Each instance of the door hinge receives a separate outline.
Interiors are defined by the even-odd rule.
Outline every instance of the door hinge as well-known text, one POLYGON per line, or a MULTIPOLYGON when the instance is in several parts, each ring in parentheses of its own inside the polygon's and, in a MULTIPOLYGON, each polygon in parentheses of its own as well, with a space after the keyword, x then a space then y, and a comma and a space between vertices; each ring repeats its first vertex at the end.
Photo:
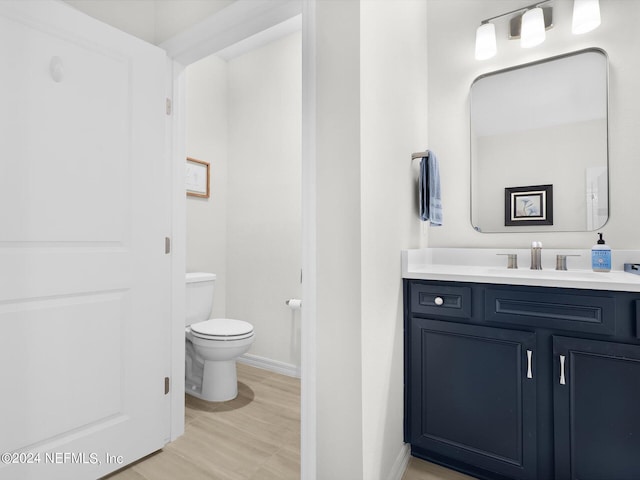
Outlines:
POLYGON ((170 254, 171 250, 171 241, 170 237, 165 237, 165 254, 170 254))
POLYGON ((164 380, 164 394, 166 395, 169 393, 170 389, 170 381, 169 377, 165 377, 164 380))
POLYGON ((172 101, 170 98, 166 98, 166 113, 167 115, 171 115, 172 113, 172 101))

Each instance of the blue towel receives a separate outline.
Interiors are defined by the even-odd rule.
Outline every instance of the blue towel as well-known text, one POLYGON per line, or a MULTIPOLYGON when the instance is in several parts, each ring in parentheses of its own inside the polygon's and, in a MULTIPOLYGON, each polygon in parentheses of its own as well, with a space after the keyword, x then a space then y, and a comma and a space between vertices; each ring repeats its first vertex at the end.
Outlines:
POLYGON ((422 158, 420 166, 419 187, 420 218, 424 221, 429 221, 432 226, 441 226, 443 217, 439 169, 437 158, 433 152, 427 150, 427 156, 422 158))

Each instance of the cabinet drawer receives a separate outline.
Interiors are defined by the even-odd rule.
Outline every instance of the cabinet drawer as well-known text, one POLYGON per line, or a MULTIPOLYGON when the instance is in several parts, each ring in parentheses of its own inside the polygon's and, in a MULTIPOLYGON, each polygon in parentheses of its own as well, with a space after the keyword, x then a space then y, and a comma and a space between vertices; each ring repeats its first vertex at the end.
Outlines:
POLYGON ((416 283, 412 283, 410 292, 411 300, 411 313, 450 317, 456 317, 469 318, 471 315, 471 290, 469 287, 447 286, 432 285, 416 283))
POLYGON ((611 297, 594 295, 590 290, 584 294, 568 293, 553 293, 546 289, 530 289, 523 291, 512 289, 488 288, 485 293, 485 317, 486 321, 547 328, 604 334, 612 334, 615 329, 615 300, 611 297))

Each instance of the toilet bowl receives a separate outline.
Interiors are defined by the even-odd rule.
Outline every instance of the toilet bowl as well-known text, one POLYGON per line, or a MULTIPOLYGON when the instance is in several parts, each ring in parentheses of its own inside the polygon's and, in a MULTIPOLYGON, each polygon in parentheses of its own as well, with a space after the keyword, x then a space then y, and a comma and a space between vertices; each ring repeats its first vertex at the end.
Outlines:
POLYGON ((224 318, 209 318, 213 304, 215 274, 203 273, 194 273, 186 275, 187 287, 187 312, 185 333, 186 347, 186 356, 185 389, 186 393, 204 400, 220 402, 230 400, 236 397, 238 392, 237 385, 236 359, 249 350, 254 341, 253 326, 248 322, 240 320, 224 318))

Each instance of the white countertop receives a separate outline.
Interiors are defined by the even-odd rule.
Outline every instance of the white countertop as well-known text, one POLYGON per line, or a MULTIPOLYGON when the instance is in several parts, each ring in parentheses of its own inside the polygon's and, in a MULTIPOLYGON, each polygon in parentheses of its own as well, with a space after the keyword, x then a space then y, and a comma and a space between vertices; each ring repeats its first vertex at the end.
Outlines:
POLYGON ((415 279, 486 283, 605 290, 640 292, 640 276, 623 271, 624 263, 640 263, 640 250, 612 250, 612 270, 608 272, 593 272, 590 268, 591 250, 542 249, 542 270, 530 270, 530 249, 474 249, 452 248, 427 248, 402 251, 402 278, 415 279), (555 271, 556 254, 568 255, 578 255, 567 258, 567 271, 555 271), (508 269, 506 254, 518 254, 518 269, 508 269))

